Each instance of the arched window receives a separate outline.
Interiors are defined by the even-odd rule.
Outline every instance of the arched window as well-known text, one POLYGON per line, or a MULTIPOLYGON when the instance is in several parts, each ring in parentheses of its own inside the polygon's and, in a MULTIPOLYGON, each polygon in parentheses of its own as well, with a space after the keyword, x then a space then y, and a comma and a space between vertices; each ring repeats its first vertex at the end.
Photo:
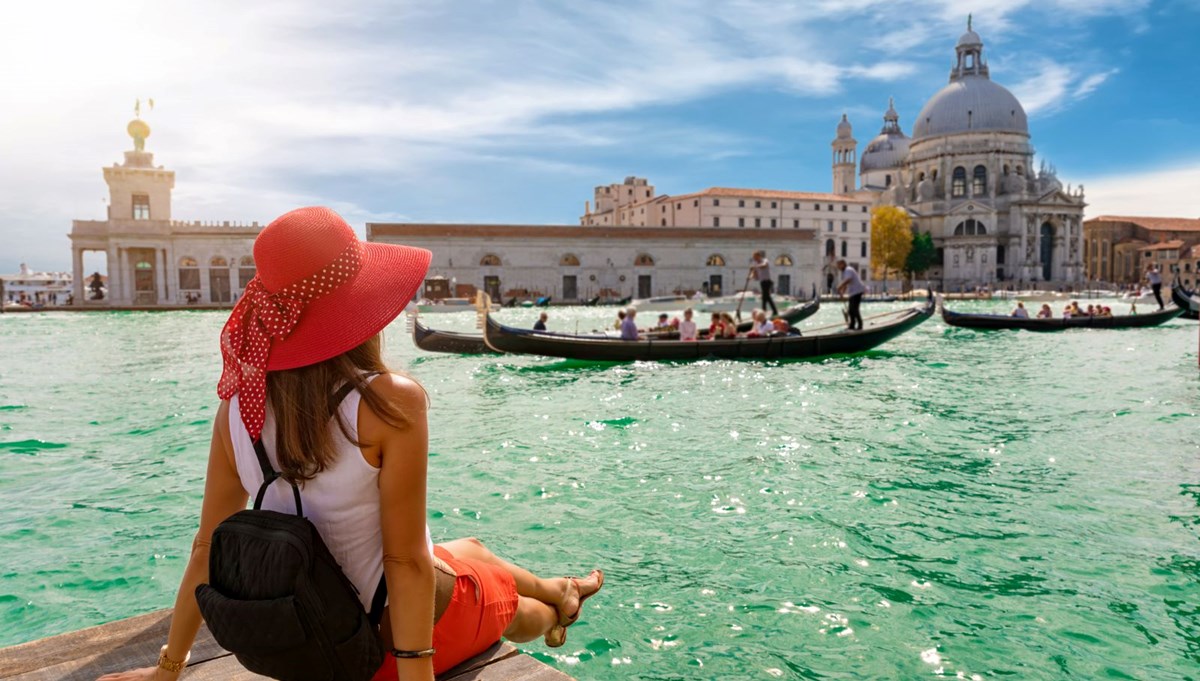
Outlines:
POLYGON ((560 266, 571 266, 576 267, 580 266, 580 260, 576 255, 568 253, 561 257, 559 262, 560 266))
POLYGON ((228 267, 228 261, 223 257, 219 256, 215 256, 210 259, 210 267, 228 267))
POLYGON ((835 243, 833 239, 827 239, 825 246, 825 252, 826 256, 830 258, 834 257, 836 253, 835 248, 836 248, 835 243))
POLYGON ((778 266, 788 267, 793 266, 793 261, 790 255, 784 254, 778 256, 775 260, 775 264, 778 266))
POLYGON ((984 165, 978 165, 973 169, 972 190, 972 196, 982 196, 986 194, 987 178, 987 171, 984 165))
POLYGON ((718 254, 713 254, 708 257, 706 263, 707 267, 721 267, 725 266, 726 262, 723 256, 718 254))
POLYGON ((973 219, 969 219, 959 223, 954 230, 954 236, 974 236, 978 235, 982 236, 987 234, 986 229, 983 224, 973 219))
POLYGON ((215 256, 210 259, 209 278, 209 287, 210 303, 229 303, 232 299, 232 293, 230 289, 230 274, 228 262, 224 257, 215 256))
POLYGON ((200 272, 198 262, 194 257, 186 256, 180 258, 179 263, 179 289, 182 291, 197 291, 201 289, 200 280, 200 272))
POLYGON ((496 267, 501 266, 501 260, 499 256, 494 254, 487 254, 480 259, 480 267, 496 267))
POLYGON ((651 267, 655 265, 655 261, 653 257, 648 254, 642 253, 637 255, 634 261, 634 266, 640 266, 651 267))
POLYGON ((243 291, 248 284, 254 277, 256 273, 256 268, 254 260, 252 256, 242 256, 239 260, 239 286, 243 291))
POLYGON ((953 169, 952 178, 952 186, 951 191, 952 197, 964 197, 966 194, 966 169, 960 166, 953 169))

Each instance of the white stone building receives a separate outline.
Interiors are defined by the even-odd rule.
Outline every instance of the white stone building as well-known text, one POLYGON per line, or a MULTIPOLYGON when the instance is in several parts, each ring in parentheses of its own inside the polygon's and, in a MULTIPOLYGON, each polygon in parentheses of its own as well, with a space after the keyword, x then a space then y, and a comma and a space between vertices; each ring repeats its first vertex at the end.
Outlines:
MULTIPOLYGON (((1082 217, 1085 205, 1082 187, 1065 189, 1049 165, 1036 172, 1026 113, 1019 101, 1004 87, 990 80, 981 38, 969 26, 959 39, 949 84, 929 99, 917 116, 911 139, 903 133, 895 107, 889 105, 880 134, 869 142, 860 159, 858 196, 868 196, 875 205, 890 204, 905 208, 913 216, 914 228, 931 234, 942 258, 928 276, 940 280, 947 289, 985 285, 1078 285, 1084 281, 1082 217)), ((843 179, 857 145, 844 116, 835 139, 835 188, 853 188, 853 181, 843 179)))
POLYGON ((727 228, 614 226, 367 223, 367 240, 428 248, 433 254, 426 287, 445 286, 449 296, 467 297, 480 288, 497 300, 551 295, 556 302, 578 302, 596 298, 646 297, 706 290, 714 294, 733 292, 745 284, 752 252, 764 249, 773 264, 773 275, 780 293, 811 293, 819 267, 812 228, 766 229, 751 239, 744 232, 727 228))
POLYGON ((151 130, 145 122, 135 118, 126 128, 134 141, 134 149, 124 153, 124 162, 102 169, 110 197, 107 217, 103 220, 74 220, 69 236, 72 241, 74 304, 128 306, 209 305, 228 306, 237 298, 255 272, 252 251, 253 242, 261 228, 257 223, 246 224, 172 220, 171 195, 175 180, 174 172, 153 164, 153 155, 143 149, 151 130), (107 254, 107 296, 97 300, 88 285, 93 276, 83 271, 83 253, 89 251, 101 251, 107 254))

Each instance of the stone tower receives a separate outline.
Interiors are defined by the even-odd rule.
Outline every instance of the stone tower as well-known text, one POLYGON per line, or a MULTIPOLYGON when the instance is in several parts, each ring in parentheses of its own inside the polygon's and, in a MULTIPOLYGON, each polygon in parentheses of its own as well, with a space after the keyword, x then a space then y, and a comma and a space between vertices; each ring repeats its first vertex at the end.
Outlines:
POLYGON ((852 126, 844 113, 842 119, 837 127, 837 135, 831 145, 833 149, 833 159, 832 163, 833 175, 833 194, 852 194, 856 189, 856 149, 857 143, 852 134, 852 126))
POLYGON ((171 220, 171 195, 174 185, 175 173, 153 165, 153 154, 145 150, 145 140, 150 134, 150 126, 138 117, 128 123, 127 132, 133 139, 135 149, 124 152, 124 163, 112 165, 103 169, 105 181, 109 188, 110 196, 108 211, 108 220, 165 221, 171 220))

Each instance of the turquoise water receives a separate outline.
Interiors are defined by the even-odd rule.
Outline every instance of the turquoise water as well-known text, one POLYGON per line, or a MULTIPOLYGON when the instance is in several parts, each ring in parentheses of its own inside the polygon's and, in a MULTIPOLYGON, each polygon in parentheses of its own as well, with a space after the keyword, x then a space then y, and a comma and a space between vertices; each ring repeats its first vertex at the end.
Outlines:
MULTIPOLYGON (((430 525, 436 539, 476 535, 504 556, 549 575, 605 568, 609 581, 558 652, 530 643, 525 650, 581 679, 861 679, 865 678, 1200 679, 1200 393, 1196 323, 1178 320, 1156 329, 1039 334, 951 329, 935 319, 872 353, 814 362, 589 365, 525 357, 473 358, 425 354, 412 347, 401 322, 389 329, 386 354, 393 365, 418 377, 431 392, 430 525)), ((0 646, 170 606, 195 528, 219 368, 216 339, 223 313, 2 314, 0 327, 0 646)), ((588 330, 608 319, 613 310, 552 308, 551 328, 588 330)), ((470 314, 430 316, 431 325, 468 330, 470 314)), ((841 314, 830 305, 807 325, 832 324, 841 314)), ((503 311, 510 322, 531 325, 535 311, 503 311)), ((1002 303, 958 303, 955 309, 1006 309, 1002 303)))

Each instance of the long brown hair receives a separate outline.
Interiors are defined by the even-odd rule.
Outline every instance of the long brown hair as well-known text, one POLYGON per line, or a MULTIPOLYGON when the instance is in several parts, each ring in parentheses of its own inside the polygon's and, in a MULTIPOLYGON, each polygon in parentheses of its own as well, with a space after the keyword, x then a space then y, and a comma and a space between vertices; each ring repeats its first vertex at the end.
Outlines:
POLYGON ((333 398, 339 387, 345 383, 353 384, 373 412, 389 425, 398 428, 406 428, 411 422, 398 407, 382 398, 368 387, 365 374, 389 372, 381 357, 382 334, 378 334, 350 351, 316 364, 298 368, 267 372, 267 398, 276 426, 276 455, 281 474, 287 480, 297 483, 309 480, 330 466, 337 456, 329 424, 330 418, 334 418, 344 436, 356 446, 362 446, 344 421, 333 398))

